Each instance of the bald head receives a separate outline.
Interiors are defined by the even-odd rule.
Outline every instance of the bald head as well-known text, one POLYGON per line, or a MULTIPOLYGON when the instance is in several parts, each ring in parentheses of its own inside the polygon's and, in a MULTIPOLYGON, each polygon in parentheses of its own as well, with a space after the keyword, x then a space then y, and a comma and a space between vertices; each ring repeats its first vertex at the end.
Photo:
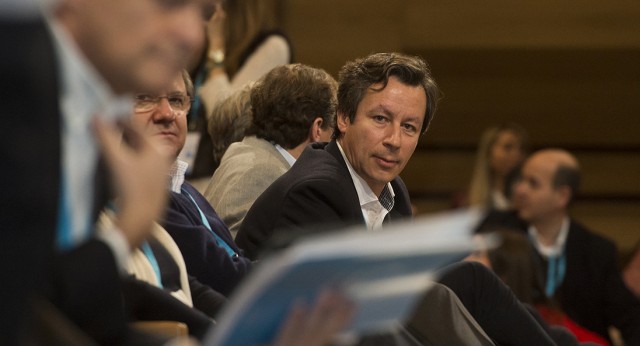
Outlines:
POLYGON ((552 187, 557 188, 564 186, 571 188, 572 200, 580 185, 580 167, 576 158, 570 153, 565 150, 559 149, 546 149, 535 152, 526 162, 534 162, 539 165, 548 168, 552 173, 552 187))
POLYGON ((527 161, 539 160, 552 167, 556 168, 561 166, 565 166, 572 169, 579 170, 579 164, 576 158, 572 154, 565 150, 561 149, 544 149, 538 151, 531 155, 527 161))

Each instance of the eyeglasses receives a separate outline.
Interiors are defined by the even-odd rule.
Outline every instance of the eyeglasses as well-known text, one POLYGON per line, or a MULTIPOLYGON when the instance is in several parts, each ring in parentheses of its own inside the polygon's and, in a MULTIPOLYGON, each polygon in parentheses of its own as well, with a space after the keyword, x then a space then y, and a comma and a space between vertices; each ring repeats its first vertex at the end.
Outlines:
POLYGON ((180 94, 176 94, 165 96, 156 96, 144 94, 140 94, 135 96, 135 100, 134 107, 136 112, 146 112, 154 110, 158 105, 162 99, 166 99, 169 104, 171 109, 175 111, 182 111, 180 112, 188 111, 190 108, 192 100, 188 95, 180 94))

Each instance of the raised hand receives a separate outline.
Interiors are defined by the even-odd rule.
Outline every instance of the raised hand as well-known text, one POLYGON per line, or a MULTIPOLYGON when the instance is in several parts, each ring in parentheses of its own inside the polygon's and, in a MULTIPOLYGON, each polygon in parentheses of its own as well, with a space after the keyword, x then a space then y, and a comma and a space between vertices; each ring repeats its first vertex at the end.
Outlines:
POLYGON ((351 320, 355 312, 355 306, 342 294, 336 291, 328 290, 321 293, 313 306, 309 307, 302 303, 296 303, 291 310, 276 339, 274 346, 293 346, 297 345, 314 346, 318 346, 330 344, 337 334, 345 328, 351 320))
POLYGON ((95 117, 94 122, 94 129, 113 179, 117 199, 116 212, 117 219, 116 224, 133 249, 137 247, 146 237, 150 231, 152 223, 160 217, 166 206, 168 177, 169 170, 173 159, 141 131, 134 128, 130 125, 123 125, 125 141, 123 141, 123 131, 114 125, 95 117))

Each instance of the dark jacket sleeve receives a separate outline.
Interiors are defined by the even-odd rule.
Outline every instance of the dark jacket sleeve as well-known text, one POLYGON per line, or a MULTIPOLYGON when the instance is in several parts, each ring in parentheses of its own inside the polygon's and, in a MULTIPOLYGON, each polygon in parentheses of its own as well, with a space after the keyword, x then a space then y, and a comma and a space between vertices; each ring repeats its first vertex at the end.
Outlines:
POLYGON ((226 297, 220 293, 201 283, 193 276, 189 276, 189 284, 194 307, 208 316, 215 319, 218 314, 227 301, 226 297))
POLYGON ((185 304, 171 295, 170 293, 160 288, 151 285, 132 276, 127 276, 122 279, 123 283, 123 294, 126 305, 135 319, 143 321, 178 321, 186 324, 190 335, 202 340, 209 328, 213 326, 213 321, 206 315, 202 312, 185 304))
POLYGON ((121 294, 121 282, 115 259, 110 248, 103 242, 96 240, 91 240, 68 252, 54 256, 50 281, 49 299, 72 321, 86 333, 100 344, 121 344, 127 331, 125 310, 121 294))
MULTIPOLYGON (((187 268, 188 273, 215 290, 227 296, 246 275, 252 266, 251 261, 242 255, 232 258, 225 249, 219 246, 210 230, 203 225, 199 214, 176 200, 174 195, 171 201, 162 225, 172 237, 182 252, 187 268)), ((220 219, 217 224, 210 221, 212 229, 225 226, 220 219)), ((236 251, 241 252, 235 244, 227 239, 227 241, 236 251)))

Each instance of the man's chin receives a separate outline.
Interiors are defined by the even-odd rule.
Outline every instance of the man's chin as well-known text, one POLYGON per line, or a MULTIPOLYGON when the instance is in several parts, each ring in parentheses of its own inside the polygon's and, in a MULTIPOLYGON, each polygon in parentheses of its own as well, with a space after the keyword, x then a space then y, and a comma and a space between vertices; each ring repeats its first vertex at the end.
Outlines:
POLYGON ((173 161, 177 158, 179 151, 177 150, 175 145, 167 140, 163 141, 161 141, 157 147, 157 148, 162 155, 168 159, 173 161))

